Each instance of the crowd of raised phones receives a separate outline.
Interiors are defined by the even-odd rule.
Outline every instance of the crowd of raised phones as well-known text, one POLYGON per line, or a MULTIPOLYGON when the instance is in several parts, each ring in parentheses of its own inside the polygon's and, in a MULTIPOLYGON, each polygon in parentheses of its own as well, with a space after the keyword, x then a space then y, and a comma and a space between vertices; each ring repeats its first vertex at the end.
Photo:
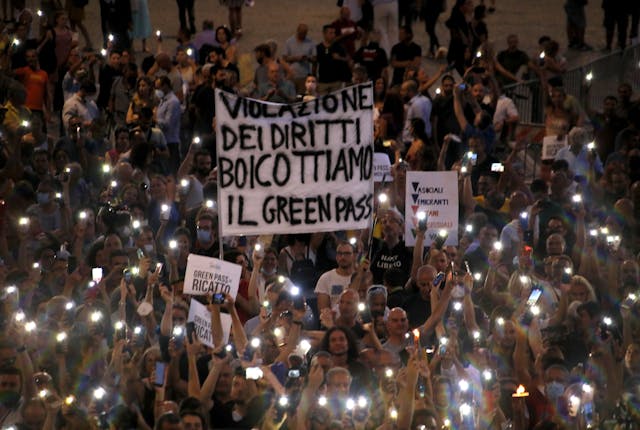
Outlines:
MULTIPOLYGON (((78 47, 63 10, 44 18, 16 2, 16 20, 1 34, 0 227, 0 425, 2 429, 330 429, 640 429, 640 172, 640 105, 625 82, 605 101, 601 112, 564 92, 561 75, 567 68, 556 41, 541 37, 539 53, 519 51, 517 35, 508 35, 506 49, 496 54, 488 41, 483 4, 474 10, 471 1, 456 1, 446 25, 452 35, 446 64, 433 77, 424 72, 421 47, 413 42, 410 21, 399 28, 397 44, 379 45, 390 34, 376 27, 367 5, 377 12, 380 1, 365 1, 354 19, 345 0, 336 21, 323 27, 321 43, 312 42, 303 23, 279 50, 274 40, 255 47, 256 74, 249 84, 239 76, 237 34, 206 20, 196 35, 181 29, 175 52, 167 52, 158 33, 159 52, 136 62, 130 40, 124 45, 118 33, 106 33, 104 53, 78 47), (392 172, 375 185, 376 212, 366 230, 254 236, 222 237, 218 228, 214 88, 279 103, 306 102, 347 84, 371 81, 374 87, 375 151, 388 154, 392 172), (457 244, 450 245, 446 231, 428 231, 429 219, 419 218, 415 247, 404 246, 406 171, 458 171, 459 219, 457 244), (523 158, 525 144, 514 138, 519 119, 515 104, 500 88, 528 77, 539 78, 545 94, 544 133, 567 143, 552 159, 539 161, 533 174, 523 158), (189 254, 220 258, 243 267, 237 294, 185 295, 183 286, 189 254), (210 332, 193 323, 189 310, 195 300, 210 311, 210 332), (202 344, 206 334, 215 348, 202 344), (231 318, 230 334, 222 323, 231 318)), ((437 37, 428 50, 436 57, 437 37)))

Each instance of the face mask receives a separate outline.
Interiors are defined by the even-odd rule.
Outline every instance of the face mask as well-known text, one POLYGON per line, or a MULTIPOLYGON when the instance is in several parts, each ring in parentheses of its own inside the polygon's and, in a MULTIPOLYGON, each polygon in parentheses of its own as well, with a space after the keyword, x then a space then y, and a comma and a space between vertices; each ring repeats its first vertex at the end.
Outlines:
POLYGON ((50 199, 50 194, 48 193, 44 193, 38 192, 36 198, 37 196, 37 202, 40 204, 45 204, 49 203, 50 199))
POLYGON ((117 229, 119 236, 124 237, 129 237, 131 234, 131 230, 129 226, 125 226, 117 229))
POLYGON ((202 176, 207 176, 209 174, 210 170, 209 168, 199 168, 201 169, 197 169, 197 173, 202 176))
POLYGON ((232 418, 234 422, 238 422, 242 420, 243 418, 243 416, 238 412, 234 410, 232 412, 232 418))
POLYGON ((155 90, 156 97, 159 97, 157 98, 162 99, 164 96, 164 92, 162 90, 158 89, 155 90))
POLYGON ((153 253, 154 249, 153 244, 146 244, 145 243, 144 248, 145 253, 149 253, 147 254, 153 253))
POLYGON ((277 268, 275 267, 270 271, 265 270, 267 269, 261 268, 261 273, 266 276, 272 276, 276 274, 277 270, 277 268))
POLYGON ((0 404, 7 408, 12 409, 16 407, 19 403, 21 397, 19 392, 11 391, 0 391, 0 404))
POLYGON ((317 87, 316 83, 312 82, 308 83, 305 83, 305 87, 307 92, 309 93, 313 93, 315 92, 317 87))
POLYGON ((465 293, 465 289, 463 285, 458 285, 460 284, 456 285, 455 285, 452 291, 451 296, 454 298, 460 298, 464 297, 465 293))
POLYGON ((209 243, 211 240, 211 232, 206 230, 197 230, 197 240, 201 243, 209 243))
POLYGON ((555 381, 551 381, 545 385, 545 393, 549 400, 555 403, 559 397, 563 394, 565 389, 563 384, 555 381))

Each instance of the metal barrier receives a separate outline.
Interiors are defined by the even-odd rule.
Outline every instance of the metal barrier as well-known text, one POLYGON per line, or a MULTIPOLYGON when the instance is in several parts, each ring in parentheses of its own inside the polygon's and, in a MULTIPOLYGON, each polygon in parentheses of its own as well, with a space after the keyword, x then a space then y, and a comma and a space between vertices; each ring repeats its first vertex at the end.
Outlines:
MULTIPOLYGON (((607 95, 613 95, 617 97, 617 87, 622 82, 628 82, 636 95, 640 90, 640 43, 626 48, 624 51, 615 52, 601 57, 584 65, 569 70, 562 75, 565 90, 569 94, 577 98, 583 108, 588 97, 592 109, 601 110, 604 99, 607 95), (587 73, 592 73, 593 79, 588 90, 585 85, 587 73)), ((538 79, 519 83, 505 86, 503 90, 506 95, 512 98, 519 112, 521 122, 533 124, 544 124, 544 111, 546 100, 543 93, 543 87, 538 79)))

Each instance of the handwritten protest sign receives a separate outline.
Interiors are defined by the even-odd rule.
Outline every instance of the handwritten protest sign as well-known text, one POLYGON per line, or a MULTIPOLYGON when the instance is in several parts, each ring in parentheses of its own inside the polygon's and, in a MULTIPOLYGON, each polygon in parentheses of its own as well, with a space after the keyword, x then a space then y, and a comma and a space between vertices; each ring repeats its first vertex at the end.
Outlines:
POLYGON ((184 293, 192 295, 204 295, 212 293, 223 293, 231 295, 235 300, 238 291, 242 267, 239 265, 213 258, 193 254, 189 254, 187 261, 184 283, 184 293))
POLYGON ((374 182, 381 182, 383 181, 390 182, 394 179, 391 175, 391 163, 388 154, 384 153, 374 153, 373 169, 374 175, 374 182))
POLYGON ((267 103, 216 90, 216 105, 219 205, 219 213, 223 235, 278 233, 301 233, 364 228, 368 225, 373 208, 373 91, 369 83, 343 89, 307 102, 289 105, 267 103))
MULTIPOLYGON (((192 299, 190 304, 187 322, 194 322, 195 332, 199 340, 205 345, 214 348, 218 346, 213 344, 213 335, 211 329, 211 315, 206 306, 194 299, 192 299)), ((225 313, 221 313, 222 337, 223 344, 228 344, 232 321, 230 315, 225 313)))
POLYGON ((558 151, 568 145, 567 141, 566 136, 562 139, 558 140, 558 138, 555 134, 551 136, 545 136, 543 139, 543 144, 542 148, 541 159, 544 160, 554 159, 558 151))
POLYGON ((422 172, 408 171, 406 178, 405 224, 405 244, 412 247, 415 243, 418 221, 418 213, 422 211, 426 214, 427 228, 424 245, 430 245, 442 229, 447 230, 448 236, 445 245, 458 245, 458 183, 457 172, 453 171, 439 172, 422 172))

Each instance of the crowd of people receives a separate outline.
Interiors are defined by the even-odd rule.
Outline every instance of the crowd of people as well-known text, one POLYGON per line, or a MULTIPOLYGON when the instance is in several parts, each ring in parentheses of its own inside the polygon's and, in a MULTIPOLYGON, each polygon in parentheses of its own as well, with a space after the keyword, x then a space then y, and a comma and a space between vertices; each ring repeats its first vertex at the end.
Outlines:
POLYGON ((561 76, 568 69, 558 42, 542 36, 538 53, 520 51, 516 34, 506 35, 506 49, 497 52, 489 42, 484 3, 474 7, 472 0, 456 0, 445 23, 451 34, 446 63, 435 75, 425 72, 423 56, 442 52, 434 27, 446 2, 425 0, 418 12, 431 38, 429 50, 414 43, 410 2, 390 0, 340 1, 335 21, 322 27, 322 41, 312 41, 303 22, 281 47, 269 40, 253 49, 257 65, 251 80, 240 76, 241 1, 227 0, 232 29, 204 20, 201 32, 194 29, 193 0, 179 0, 181 27, 176 50, 168 51, 157 33, 159 52, 136 60, 131 39, 150 37, 144 18, 145 1, 101 0, 106 50, 81 49, 71 26, 81 22, 82 1, 69 2, 74 11, 54 10, 55 2, 42 1, 44 13, 27 10, 23 0, 13 0, 16 19, 0 35, 0 120, 0 428, 5 429, 301 429, 640 429, 640 104, 627 82, 605 99, 601 111, 566 93, 561 76), (374 86, 374 151, 389 155, 391 175, 375 185, 376 209, 370 229, 257 236, 219 237, 217 206, 215 88, 274 103, 305 103, 346 85, 369 82, 374 86), (448 245, 446 233, 427 234, 428 222, 418 222, 415 247, 404 246, 406 171, 452 171, 458 172, 459 206, 458 244, 448 245), (503 87, 528 78, 538 79, 545 95, 544 134, 567 143, 552 159, 542 160, 531 181, 525 182, 524 142, 514 140, 520 114, 503 87), (188 296, 183 289, 189 254, 220 258, 242 267, 238 295, 188 296), (210 313, 211 348, 193 322, 192 307, 205 307, 210 313), (222 328, 231 319, 230 334, 222 328))

